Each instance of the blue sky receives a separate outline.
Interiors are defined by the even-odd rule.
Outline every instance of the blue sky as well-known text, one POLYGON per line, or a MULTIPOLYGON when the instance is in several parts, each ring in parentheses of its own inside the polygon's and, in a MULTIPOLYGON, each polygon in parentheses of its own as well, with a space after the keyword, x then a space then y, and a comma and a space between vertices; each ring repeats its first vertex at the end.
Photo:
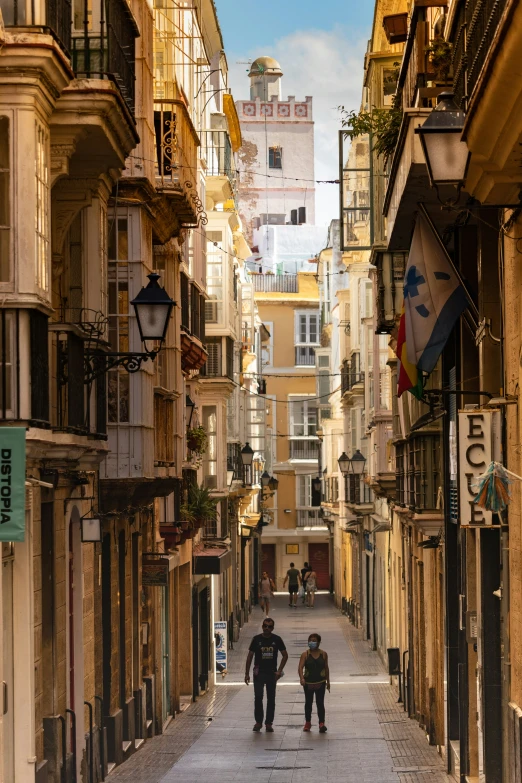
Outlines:
MULTIPOLYGON (((332 179, 338 176, 338 151, 339 105, 359 109, 362 90, 363 58, 371 31, 373 4, 367 0, 264 0, 215 0, 225 44, 233 93, 236 99, 247 98, 249 93, 248 65, 241 63, 263 55, 273 56, 280 62, 283 72, 282 88, 283 96, 295 95, 297 99, 310 95, 314 98, 315 144, 315 174, 317 179, 332 179)), ((318 185, 316 195, 316 223, 325 225, 338 215, 338 188, 333 185, 318 185)))

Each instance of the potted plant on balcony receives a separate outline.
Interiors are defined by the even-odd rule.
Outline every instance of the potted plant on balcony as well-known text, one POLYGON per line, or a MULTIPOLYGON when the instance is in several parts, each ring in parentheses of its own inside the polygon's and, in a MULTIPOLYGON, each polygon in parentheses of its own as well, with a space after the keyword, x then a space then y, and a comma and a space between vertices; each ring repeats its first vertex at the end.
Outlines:
POLYGON ((453 49, 452 44, 448 42, 441 37, 437 37, 424 49, 425 53, 429 56, 431 68, 435 75, 435 79, 438 83, 447 84, 450 80, 450 72, 452 67, 453 49))
POLYGON ((391 109, 378 108, 374 107, 369 111, 362 110, 358 112, 345 110, 344 106, 339 107, 342 116, 341 120, 345 135, 351 140, 366 134, 372 134, 374 142, 372 149, 378 157, 382 157, 385 165, 391 159, 396 148, 403 117, 401 91, 394 95, 391 109))
POLYGON ((208 487, 201 487, 196 484, 192 484, 189 488, 188 496, 186 501, 181 508, 181 513, 184 519, 191 523, 189 532, 191 538, 196 533, 198 529, 208 523, 216 520, 218 499, 212 498, 208 487))
POLYGON ((187 430, 187 445, 190 451, 200 455, 204 454, 206 452, 208 443, 208 438, 206 430, 201 425, 187 430))

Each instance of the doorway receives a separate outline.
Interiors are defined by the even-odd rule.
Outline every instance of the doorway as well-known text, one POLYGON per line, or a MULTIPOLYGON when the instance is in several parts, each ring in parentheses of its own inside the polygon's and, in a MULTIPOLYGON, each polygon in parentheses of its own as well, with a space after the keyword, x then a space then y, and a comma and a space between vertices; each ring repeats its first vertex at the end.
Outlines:
POLYGON ((111 538, 110 534, 106 534, 103 539, 102 548, 102 640, 103 662, 103 692, 104 714, 107 717, 111 715, 111 678, 112 674, 111 665, 112 641, 111 604, 112 600, 111 595, 111 538))
POLYGON ((0 608, 2 612, 2 625, 3 675, 2 692, 0 700, 0 707, 3 711, 2 727, 3 741, 3 781, 14 781, 14 668, 13 633, 13 545, 8 543, 2 543, 2 597, 3 604, 0 608))
POLYGON ((84 653, 83 630, 83 565, 80 520, 80 513, 76 505, 72 510, 69 525, 68 613, 69 624, 69 707, 76 715, 76 736, 73 737, 71 728, 71 749, 75 741, 77 751, 77 768, 76 773, 78 780, 80 775, 80 766, 85 739, 84 730, 84 653))
POLYGON ((268 573, 269 577, 273 579, 275 584, 277 584, 276 561, 276 549, 275 544, 262 544, 261 568, 268 573))
POLYGON ((317 587, 321 590, 330 590, 329 543, 309 543, 308 548, 308 560, 311 567, 317 574, 317 587))
POLYGON ((171 714, 170 691, 170 649, 169 645, 170 641, 169 604, 169 586, 161 587, 161 658, 162 680, 162 724, 164 725, 171 714))

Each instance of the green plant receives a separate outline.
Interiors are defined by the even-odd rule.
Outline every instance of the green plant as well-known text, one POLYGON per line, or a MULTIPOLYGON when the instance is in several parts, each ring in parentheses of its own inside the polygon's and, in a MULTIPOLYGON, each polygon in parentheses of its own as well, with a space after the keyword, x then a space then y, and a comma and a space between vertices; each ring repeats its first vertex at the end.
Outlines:
POLYGON ((208 438, 206 430, 201 425, 187 430, 187 445, 190 450, 198 454, 203 454, 206 452, 208 443, 208 438))
POLYGON ((436 38, 424 50, 427 55, 429 55, 431 64, 436 78, 442 81, 448 81, 452 63, 453 49, 453 45, 442 38, 436 38))
POLYGON ((208 523, 216 520, 218 499, 212 498, 209 489, 205 487, 201 487, 196 484, 191 484, 189 488, 187 500, 181 507, 181 511, 182 517, 190 523, 193 528, 198 528, 208 523))
POLYGON ((374 107, 370 112, 362 110, 358 112, 352 111, 348 112, 341 106, 342 124, 346 134, 351 140, 365 134, 371 135, 374 142, 372 149, 379 157, 383 157, 385 165, 392 156, 397 144, 403 116, 400 93, 396 93, 394 97, 392 107, 388 109, 381 109, 374 107))

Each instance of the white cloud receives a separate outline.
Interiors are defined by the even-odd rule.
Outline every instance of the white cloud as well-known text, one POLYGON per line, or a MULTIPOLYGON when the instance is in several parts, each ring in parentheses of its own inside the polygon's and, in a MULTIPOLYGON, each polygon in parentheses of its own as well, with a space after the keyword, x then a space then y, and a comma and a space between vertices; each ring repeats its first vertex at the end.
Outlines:
MULTIPOLYGON (((298 100, 312 95, 315 126, 315 179, 338 179, 338 132, 340 125, 338 106, 343 105, 349 109, 359 109, 362 93, 363 63, 366 41, 362 39, 353 40, 342 27, 334 27, 331 31, 319 30, 298 31, 276 41, 271 50, 252 49, 237 56, 233 53, 229 54, 230 81, 234 97, 239 100, 248 97, 249 83, 246 65, 236 63, 264 55, 275 57, 280 63, 283 71, 282 88, 283 97, 294 94, 298 100)), ((316 185, 316 223, 325 225, 338 216, 339 206, 338 186, 334 185, 316 185)))

